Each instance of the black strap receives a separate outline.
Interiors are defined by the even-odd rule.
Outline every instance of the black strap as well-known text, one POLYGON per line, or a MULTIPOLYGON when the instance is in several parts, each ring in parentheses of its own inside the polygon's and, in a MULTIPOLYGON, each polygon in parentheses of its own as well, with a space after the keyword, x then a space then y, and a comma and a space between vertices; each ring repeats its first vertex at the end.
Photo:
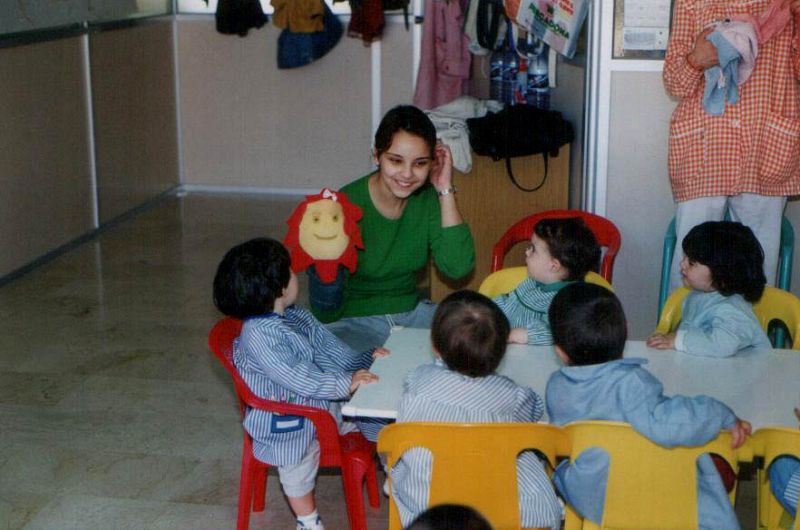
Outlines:
POLYGON ((511 163, 511 158, 506 158, 506 169, 509 177, 512 182, 516 187, 522 191, 527 192, 534 192, 540 189, 546 183, 548 172, 548 153, 544 151, 543 155, 544 163, 544 175, 541 180, 539 184, 531 188, 526 188, 520 185, 514 176, 511 163))
POLYGON ((476 26, 478 43, 484 48, 489 50, 496 51, 503 48, 503 43, 498 47, 496 47, 500 21, 502 18, 506 18, 506 22, 509 23, 505 14, 502 2, 495 0, 472 0, 478 2, 476 17, 476 26))

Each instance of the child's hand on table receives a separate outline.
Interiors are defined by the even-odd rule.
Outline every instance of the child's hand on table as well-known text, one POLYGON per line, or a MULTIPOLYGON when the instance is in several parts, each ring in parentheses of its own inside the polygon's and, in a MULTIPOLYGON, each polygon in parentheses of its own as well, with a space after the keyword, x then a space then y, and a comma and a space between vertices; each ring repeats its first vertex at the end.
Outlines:
POLYGON ((646 343, 648 347, 659 349, 674 349, 675 343, 675 333, 661 334, 663 333, 654 333, 647 339, 646 343))
POLYGON ((519 344, 527 344, 528 336, 527 329, 522 327, 518 328, 512 328, 509 334, 508 343, 519 344))
POLYGON ((752 430, 751 424, 749 422, 737 418, 736 423, 730 430, 732 437, 731 447, 735 449, 739 448, 745 441, 747 437, 751 434, 752 430))
POLYGON ((390 354, 390 350, 386 348, 382 347, 376 347, 372 354, 373 359, 375 359, 388 356, 390 354))
POLYGON ((352 382, 350 388, 350 392, 351 394, 360 386, 364 384, 370 384, 378 381, 378 376, 372 373, 365 369, 361 369, 353 373, 352 378, 352 382))

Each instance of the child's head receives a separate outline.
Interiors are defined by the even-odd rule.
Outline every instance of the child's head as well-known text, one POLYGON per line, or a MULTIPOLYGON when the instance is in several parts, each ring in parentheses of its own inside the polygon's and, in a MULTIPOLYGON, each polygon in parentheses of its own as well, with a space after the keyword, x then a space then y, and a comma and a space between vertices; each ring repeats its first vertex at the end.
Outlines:
POLYGON ((381 155, 387 151, 392 144, 395 134, 402 131, 422 139, 428 148, 428 156, 433 157, 436 140, 436 131, 434 125, 425 113, 417 107, 409 105, 399 105, 389 110, 382 119, 375 134, 374 140, 375 158, 379 159, 381 155))
POLYGON ((451 294, 439 303, 433 318, 431 333, 431 339, 434 348, 449 369, 471 377, 479 377, 489 375, 495 371, 505 352, 510 330, 508 319, 491 299, 473 291, 463 290, 451 294))
POLYGON ((407 530, 492 530, 490 525, 482 515, 471 507, 453 504, 442 504, 430 508, 419 515, 411 524, 407 530))
POLYGON ((219 265, 214 280, 213 287, 214 303, 223 314, 240 319, 265 314, 274 310, 275 301, 282 296, 290 284, 293 274, 290 269, 290 260, 288 251, 280 242, 269 238, 256 238, 231 248, 226 254, 219 265))
POLYGON ((561 289, 554 298, 549 308, 548 314, 554 343, 562 358, 569 365, 586 365, 602 363, 622 358, 624 348, 627 337, 627 325, 623 309, 617 297, 610 291, 598 285, 582 282, 576 282, 561 289))
POLYGON ((681 263, 681 271, 687 286, 694 289, 706 291, 717 291, 726 296, 740 293, 748 302, 755 303, 761 298, 766 280, 763 270, 764 255, 761 246, 750 228, 736 222, 724 221, 709 221, 693 227, 686 236, 682 243, 685 256, 681 263))
POLYGON ((551 283, 562 280, 582 280, 586 274, 598 264, 600 257, 600 248, 594 235, 580 217, 560 219, 543 219, 536 224, 531 240, 531 244, 526 251, 526 262, 530 276, 543 283, 551 283))

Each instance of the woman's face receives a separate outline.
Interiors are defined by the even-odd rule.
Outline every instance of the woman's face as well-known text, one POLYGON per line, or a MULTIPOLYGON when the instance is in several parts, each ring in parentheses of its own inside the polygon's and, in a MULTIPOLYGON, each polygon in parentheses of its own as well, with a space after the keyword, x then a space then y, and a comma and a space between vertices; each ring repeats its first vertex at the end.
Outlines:
POLYGON ((400 129, 393 137, 391 145, 375 161, 379 167, 379 175, 380 183, 387 188, 396 198, 405 199, 425 183, 433 163, 429 147, 423 138, 409 133, 400 129))

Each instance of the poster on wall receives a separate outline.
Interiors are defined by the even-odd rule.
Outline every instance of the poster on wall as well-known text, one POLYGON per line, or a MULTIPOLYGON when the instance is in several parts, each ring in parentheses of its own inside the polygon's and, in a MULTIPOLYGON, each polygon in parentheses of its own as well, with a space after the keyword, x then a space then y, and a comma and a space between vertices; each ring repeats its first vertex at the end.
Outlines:
POLYGON ((520 26, 544 41, 554 50, 570 58, 574 55, 580 30, 588 12, 590 0, 505 0, 506 13, 520 26))

